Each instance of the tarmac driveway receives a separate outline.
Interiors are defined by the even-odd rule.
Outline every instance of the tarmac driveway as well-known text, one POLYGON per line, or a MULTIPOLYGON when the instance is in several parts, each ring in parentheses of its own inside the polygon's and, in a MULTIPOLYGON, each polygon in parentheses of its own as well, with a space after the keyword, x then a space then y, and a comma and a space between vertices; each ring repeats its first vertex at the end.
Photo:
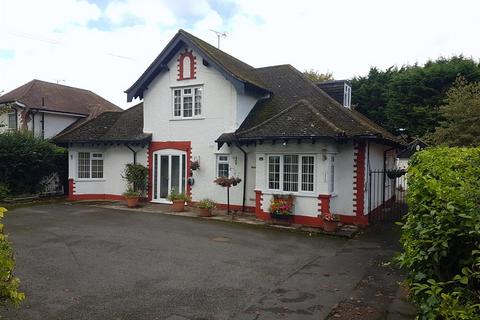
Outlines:
POLYGON ((352 240, 315 236, 248 226, 154 213, 146 213, 114 210, 76 204, 54 204, 15 209, 6 214, 5 225, 16 252, 16 275, 21 279, 21 289, 26 293, 26 300, 19 309, 1 310, 1 314, 7 319, 231 319, 323 319, 334 305, 349 295, 378 255, 390 255, 392 251, 383 238, 368 237, 352 240))

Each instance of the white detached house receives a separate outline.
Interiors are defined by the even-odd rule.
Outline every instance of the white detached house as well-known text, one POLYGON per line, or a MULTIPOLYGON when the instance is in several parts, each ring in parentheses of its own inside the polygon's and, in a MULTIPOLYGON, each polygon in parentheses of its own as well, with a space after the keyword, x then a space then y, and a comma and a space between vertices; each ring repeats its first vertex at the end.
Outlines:
POLYGON ((348 92, 340 92, 343 103, 336 100, 290 65, 255 68, 237 59, 184 31, 180 30, 141 76, 126 92, 129 101, 135 98, 143 99, 142 103, 121 113, 108 112, 57 138, 58 142, 68 144, 69 152, 70 199, 121 199, 126 187, 121 177, 125 164, 133 162, 142 163, 149 168, 148 202, 168 203, 167 197, 172 189, 189 194, 194 202, 209 197, 221 207, 225 205, 225 190, 213 182, 218 176, 233 176, 241 178, 242 182, 231 190, 231 202, 235 209, 254 212, 259 219, 269 219, 269 204, 274 194, 294 194, 294 222, 318 227, 323 223, 318 215, 326 211, 339 214, 343 222, 368 225, 368 214, 381 203, 369 203, 368 170, 381 169, 394 164, 397 138, 349 107, 350 87, 342 82, 340 86, 348 92), (192 161, 199 161, 199 170, 191 170, 192 161))

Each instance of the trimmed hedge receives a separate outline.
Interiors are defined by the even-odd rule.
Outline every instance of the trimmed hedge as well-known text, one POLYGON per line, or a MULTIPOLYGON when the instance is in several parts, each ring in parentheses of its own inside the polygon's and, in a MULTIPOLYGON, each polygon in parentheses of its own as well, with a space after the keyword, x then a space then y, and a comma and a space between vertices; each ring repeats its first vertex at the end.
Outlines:
POLYGON ((55 145, 49 141, 35 137, 30 133, 26 133, 19 131, 14 131, 0 134, 0 182, 2 185, 1 190, 2 198, 4 193, 8 192, 13 195, 26 194, 34 193, 40 189, 42 180, 55 172, 59 173, 62 180, 66 174, 68 162, 66 150, 55 145))
POLYGON ((415 154, 410 162, 408 172, 409 183, 407 196, 409 211, 403 224, 401 242, 404 250, 396 260, 407 272, 407 282, 410 287, 413 300, 419 305, 421 312, 420 319, 480 319, 480 148, 448 148, 444 147, 424 150, 415 154))

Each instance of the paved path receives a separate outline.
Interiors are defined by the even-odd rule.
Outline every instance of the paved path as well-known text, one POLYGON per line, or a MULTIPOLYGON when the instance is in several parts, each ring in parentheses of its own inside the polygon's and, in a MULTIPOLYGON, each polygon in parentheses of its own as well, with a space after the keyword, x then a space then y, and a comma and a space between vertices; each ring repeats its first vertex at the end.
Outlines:
POLYGON ((27 299, 18 310, 2 310, 0 314, 9 319, 222 319, 324 319, 335 305, 349 295, 362 278, 376 257, 393 253, 394 246, 387 230, 383 238, 372 233, 350 240, 321 236, 308 237, 304 234, 152 213, 140 213, 77 205, 55 204, 16 209, 8 213, 5 219, 6 229, 16 250, 17 272, 27 299))

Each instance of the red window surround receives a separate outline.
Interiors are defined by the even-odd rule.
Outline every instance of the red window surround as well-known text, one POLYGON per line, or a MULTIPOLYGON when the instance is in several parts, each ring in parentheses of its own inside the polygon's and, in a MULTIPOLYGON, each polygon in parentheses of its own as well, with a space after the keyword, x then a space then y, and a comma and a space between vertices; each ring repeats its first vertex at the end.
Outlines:
POLYGON ((177 80, 181 80, 194 79, 196 78, 196 58, 193 54, 191 50, 185 49, 185 51, 181 53, 179 59, 177 60, 178 62, 178 73, 177 80), (184 59, 186 59, 187 57, 190 61, 190 72, 189 77, 185 77, 184 66, 184 59))

